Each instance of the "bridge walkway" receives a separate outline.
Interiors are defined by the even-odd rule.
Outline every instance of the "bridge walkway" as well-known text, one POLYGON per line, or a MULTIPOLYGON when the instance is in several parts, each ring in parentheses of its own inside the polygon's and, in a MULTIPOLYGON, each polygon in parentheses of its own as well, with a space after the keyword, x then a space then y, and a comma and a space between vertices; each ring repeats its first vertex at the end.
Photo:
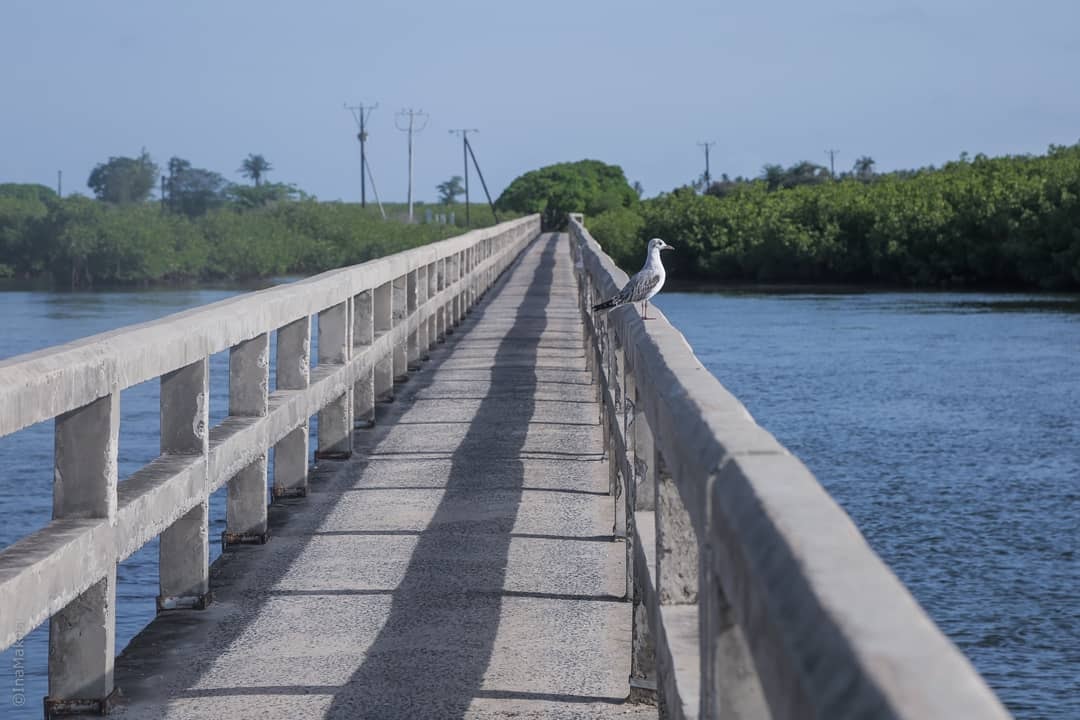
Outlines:
POLYGON ((229 548, 210 576, 215 601, 207 610, 166 612, 139 635, 117 660, 116 683, 123 695, 113 716, 126 719, 315 718, 655 718, 655 708, 627 704, 632 605, 624 601, 625 549, 612 539, 614 512, 592 379, 586 369, 572 262, 566 235, 544 235, 534 242, 443 345, 397 389, 394 403, 380 404, 377 426, 357 432, 353 459, 321 464, 308 497, 272 506, 269 544, 229 548))

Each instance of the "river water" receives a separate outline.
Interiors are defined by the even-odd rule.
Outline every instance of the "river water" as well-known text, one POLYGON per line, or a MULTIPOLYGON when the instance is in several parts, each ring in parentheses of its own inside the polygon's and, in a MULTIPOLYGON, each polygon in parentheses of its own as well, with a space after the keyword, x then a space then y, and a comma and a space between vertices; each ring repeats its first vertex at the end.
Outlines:
MULTIPOLYGON (((780 441, 803 459, 945 632, 959 645, 1018 718, 1080 718, 1080 579, 1077 562, 1080 497, 1080 298, 1010 295, 900 293, 836 294, 664 294, 658 305, 684 333, 704 363, 780 441)), ((90 293, 0 292, 0 359, 226 298, 238 292, 221 288, 90 293)), ((0 549, 48 523, 51 509, 52 422, 45 422, 0 440, 0 549)), ((46 691, 47 622, 0 656, 0 718, 38 718, 46 691), (17 682, 18 663, 25 663, 24 685, 17 682)), ((158 448, 158 383, 149 382, 121 393, 120 480, 155 456, 158 448)), ((119 566, 117 650, 153 617, 157 582, 157 542, 149 544, 119 566)), ((211 423, 226 415, 228 353, 220 353, 211 360, 211 423)), ((211 538, 224 530, 224 496, 220 491, 211 501, 211 538)))

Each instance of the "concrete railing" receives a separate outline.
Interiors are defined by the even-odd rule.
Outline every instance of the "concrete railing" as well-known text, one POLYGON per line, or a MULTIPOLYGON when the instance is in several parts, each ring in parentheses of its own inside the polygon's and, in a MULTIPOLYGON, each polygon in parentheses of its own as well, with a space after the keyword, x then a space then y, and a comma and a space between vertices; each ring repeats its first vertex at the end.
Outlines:
POLYGON ((209 574, 208 498, 228 482, 225 542, 265 542, 267 535, 267 453, 274 447, 273 496, 303 496, 308 489, 308 418, 318 412, 317 458, 345 458, 351 454, 354 423, 372 423, 375 399, 392 394, 394 382, 455 324, 539 231, 539 216, 532 216, 315 277, 0 362, 0 437, 55 417, 55 456, 52 522, 0 552, 0 651, 50 617, 48 714, 106 710, 114 691, 116 564, 160 534, 160 610, 205 607, 210 597, 209 574), (160 377, 160 456, 119 483, 117 465, 121 390, 160 377), (209 427, 209 356, 230 350, 229 416, 216 427, 209 427), (269 335, 276 332, 276 390, 269 392, 269 335), (311 316, 318 315, 318 366, 310 368, 311 316))
POLYGON ((804 465, 755 422, 745 408, 702 365, 684 339, 656 309, 654 318, 644 322, 633 306, 592 314, 590 305, 612 295, 627 279, 585 230, 578 215, 569 224, 586 328, 586 351, 596 379, 610 464, 611 489, 616 498, 616 534, 625 537, 627 552, 627 594, 634 601, 631 698, 658 699, 667 717, 811 719, 884 718, 911 719, 1006 718, 1008 713, 966 659, 938 629, 804 465))

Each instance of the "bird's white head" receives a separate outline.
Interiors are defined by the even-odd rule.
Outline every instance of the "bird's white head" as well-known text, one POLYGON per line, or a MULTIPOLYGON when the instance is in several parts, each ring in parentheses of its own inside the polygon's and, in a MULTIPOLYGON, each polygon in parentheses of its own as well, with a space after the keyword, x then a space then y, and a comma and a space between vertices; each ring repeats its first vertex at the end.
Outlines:
POLYGON ((650 253, 665 250, 672 250, 673 247, 660 238, 652 238, 649 242, 648 248, 650 253))

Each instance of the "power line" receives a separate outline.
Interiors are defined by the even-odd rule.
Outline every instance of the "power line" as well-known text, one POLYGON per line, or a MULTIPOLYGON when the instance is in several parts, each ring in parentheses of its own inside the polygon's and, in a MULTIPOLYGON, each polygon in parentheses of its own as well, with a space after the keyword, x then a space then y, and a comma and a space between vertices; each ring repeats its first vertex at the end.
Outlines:
POLYGON ((840 151, 836 149, 829 149, 824 152, 829 156, 830 162, 830 175, 831 179, 835 179, 835 170, 834 161, 835 157, 840 151))
POLYGON ((429 120, 429 115, 421 110, 415 110, 411 108, 399 111, 395 117, 395 126, 401 131, 408 133, 408 212, 409 222, 413 222, 413 197, 412 193, 413 179, 413 136, 423 131, 426 127, 429 120), (402 126, 406 117, 408 121, 406 126, 402 126), (418 118, 422 123, 417 127, 418 118))
MULTIPOLYGON (((361 148, 361 163, 362 167, 361 180, 361 203, 362 207, 366 207, 366 192, 365 173, 370 171, 366 159, 366 143, 367 139, 366 122, 372 111, 378 107, 377 103, 373 105, 366 106, 362 103, 355 106, 349 106, 345 103, 345 108, 351 112, 358 126, 359 131, 357 135, 361 148)), ((373 187, 374 189, 374 180, 372 180, 373 187)))
POLYGON ((466 227, 470 227, 470 206, 469 183, 469 158, 468 133, 473 132, 479 132, 479 130, 474 128, 452 129, 448 132, 462 137, 463 143, 464 178, 465 200, 465 209, 466 227))
POLYGON ((704 177, 706 190, 709 186, 710 182, 710 147, 715 145, 716 143, 711 141, 709 142, 699 141, 697 145, 704 148, 705 158, 705 172, 704 177))

